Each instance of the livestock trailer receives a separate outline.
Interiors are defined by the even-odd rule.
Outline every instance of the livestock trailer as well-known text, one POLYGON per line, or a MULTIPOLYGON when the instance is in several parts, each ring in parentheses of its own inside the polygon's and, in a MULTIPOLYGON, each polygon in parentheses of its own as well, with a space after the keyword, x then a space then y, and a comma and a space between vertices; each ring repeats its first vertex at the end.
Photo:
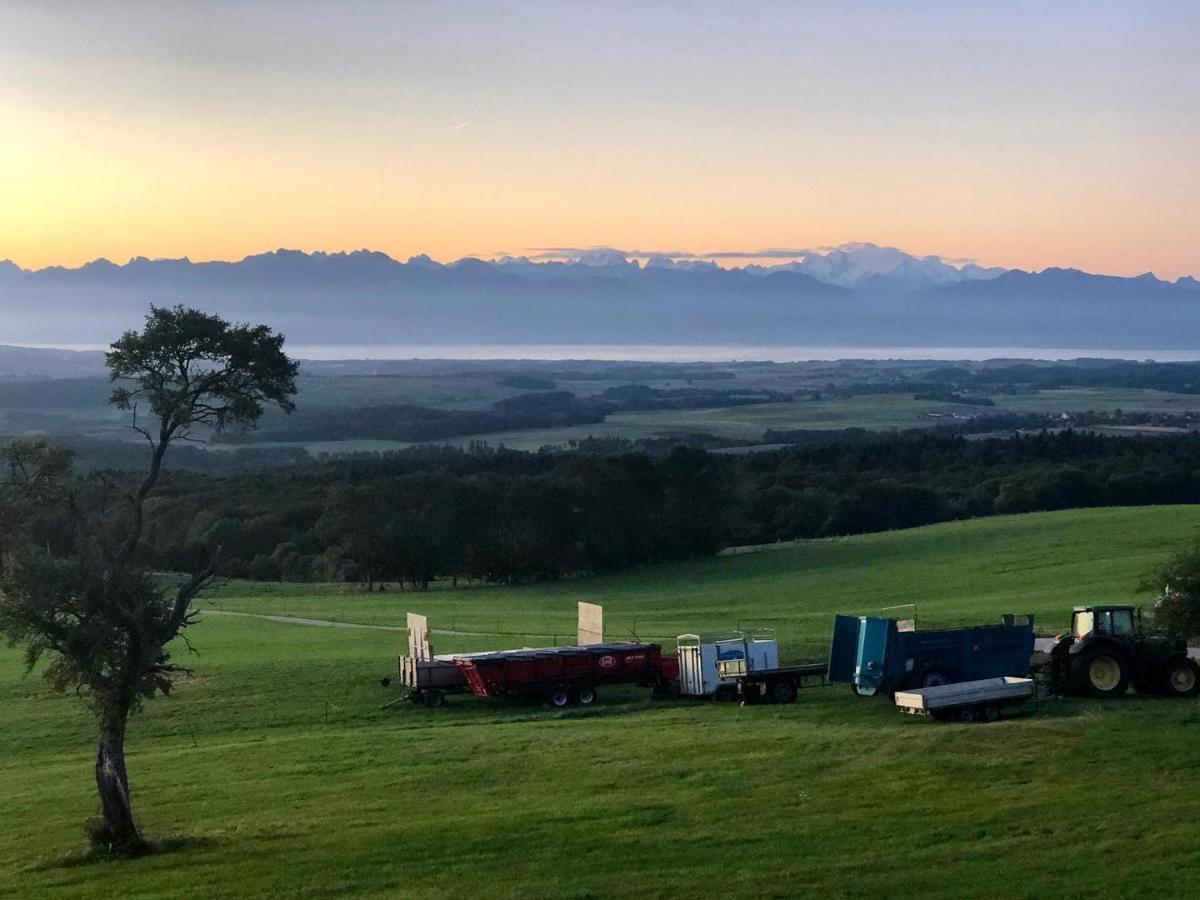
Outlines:
POLYGON ((687 633, 677 637, 678 687, 680 695, 720 699, 733 699, 737 694, 737 677, 752 671, 778 667, 778 642, 765 631, 749 631, 715 637, 687 633))
POLYGON ((564 707, 573 702, 589 706, 595 699, 597 686, 607 684, 637 684, 650 687, 659 686, 665 677, 660 645, 623 641, 583 646, 566 646, 492 652, 457 658, 456 663, 474 693, 482 697, 522 696, 543 698, 556 708, 564 707))
POLYGON ((1034 647, 1033 615, 1018 617, 1006 614, 1000 624, 929 630, 901 629, 894 618, 836 616, 830 654, 828 677, 831 682, 850 683, 858 694, 864 696, 987 678, 1029 675, 1034 647))
POLYGON ((1007 676, 897 692, 893 701, 901 711, 916 715, 927 715, 943 719, 954 719, 966 723, 977 721, 991 722, 1000 718, 1003 710, 1023 703, 1035 695, 1034 679, 1007 676))
POLYGON ((718 638, 704 637, 694 634, 680 635, 677 640, 678 694, 684 696, 706 697, 718 700, 732 700, 740 697, 745 703, 788 703, 794 701, 799 688, 826 684, 827 664, 823 662, 786 665, 779 665, 778 643, 770 630, 756 629, 718 638))

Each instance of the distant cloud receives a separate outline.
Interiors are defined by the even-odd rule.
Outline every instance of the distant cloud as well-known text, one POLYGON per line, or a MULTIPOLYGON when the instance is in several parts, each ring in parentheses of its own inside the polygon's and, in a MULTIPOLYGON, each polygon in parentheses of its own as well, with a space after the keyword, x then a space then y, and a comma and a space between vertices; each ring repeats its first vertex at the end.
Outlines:
MULTIPOLYGON (((714 261, 727 260, 740 260, 750 262, 776 260, 784 262, 798 261, 805 265, 814 264, 836 252, 858 260, 870 257, 878 259, 899 261, 905 257, 915 261, 959 268, 968 265, 980 266, 976 259, 964 257, 944 257, 934 254, 915 256, 897 248, 866 242, 853 242, 836 245, 824 245, 813 248, 773 247, 754 250, 738 249, 723 249, 706 252, 667 250, 622 249, 606 245, 580 247, 564 246, 531 248, 526 251, 532 261, 541 262, 565 261, 608 262, 619 256, 631 260, 714 261)), ((880 262, 868 264, 868 268, 879 268, 880 262)))

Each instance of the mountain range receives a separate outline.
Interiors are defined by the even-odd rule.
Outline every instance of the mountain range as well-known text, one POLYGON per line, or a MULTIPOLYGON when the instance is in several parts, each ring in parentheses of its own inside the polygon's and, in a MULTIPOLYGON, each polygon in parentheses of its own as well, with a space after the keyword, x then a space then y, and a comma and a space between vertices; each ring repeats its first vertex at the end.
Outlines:
POLYGON ((1038 272, 989 268, 867 244, 849 244, 817 251, 787 251, 793 258, 729 268, 685 255, 640 254, 605 248, 494 259, 465 258, 445 265, 421 255, 402 262, 376 251, 332 253, 279 250, 231 262, 136 258, 120 265, 101 258, 74 269, 54 266, 32 271, 0 261, 0 344, 103 344, 139 322, 149 305, 183 303, 215 311, 233 319, 266 322, 302 344, 720 344, 962 347, 1189 348, 1200 342, 1200 282, 1188 276, 1169 283, 1150 274, 1126 278, 1052 267, 1038 272))

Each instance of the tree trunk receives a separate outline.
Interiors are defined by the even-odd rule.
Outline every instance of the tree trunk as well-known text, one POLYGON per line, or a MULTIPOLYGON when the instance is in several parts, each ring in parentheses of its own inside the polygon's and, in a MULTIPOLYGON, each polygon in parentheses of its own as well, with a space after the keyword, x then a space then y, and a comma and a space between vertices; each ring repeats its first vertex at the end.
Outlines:
POLYGON ((133 816, 124 753, 124 743, 127 714, 119 713, 102 721, 95 770, 96 781, 100 804, 100 823, 93 840, 117 852, 125 852, 137 849, 143 844, 133 816))

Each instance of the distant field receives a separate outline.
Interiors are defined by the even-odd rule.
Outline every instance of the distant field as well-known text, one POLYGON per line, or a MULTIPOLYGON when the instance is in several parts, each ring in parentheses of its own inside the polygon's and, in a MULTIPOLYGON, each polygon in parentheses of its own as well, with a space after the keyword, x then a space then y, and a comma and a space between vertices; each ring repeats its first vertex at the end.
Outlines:
MULTIPOLYGON (((1190 896, 1200 887, 1194 823, 1200 812, 1200 777, 1193 746, 1200 704, 1131 697, 1121 702, 1051 701, 1031 716, 989 726, 961 727, 902 717, 882 701, 856 699, 842 687, 806 691, 794 706, 761 708, 651 700, 637 689, 609 690, 594 709, 554 714, 541 707, 455 698, 441 711, 379 706, 397 692, 378 686, 404 640, 400 631, 308 627, 209 614, 193 630, 195 677, 133 724, 129 759, 141 822, 151 835, 190 834, 205 843, 142 861, 63 867, 55 860, 82 845, 81 821, 93 809, 91 728, 78 699, 49 696, 41 680, 23 678, 17 653, 0 650, 0 790, 6 798, 6 826, 0 833, 0 896, 255 897, 302 896, 674 897, 708 884, 721 896, 925 897, 1190 896)), ((923 622, 989 621, 1002 611, 1034 611, 1051 631, 1061 626, 1071 603, 1146 597, 1138 586, 1171 549, 1196 535, 1200 507, 1077 511, 993 519, 831 541, 563 584, 368 597, 287 585, 227 585, 206 607, 379 623, 401 622, 406 608, 424 609, 437 627, 536 633, 528 636, 434 637, 439 647, 481 648, 544 642, 543 632, 570 632, 577 598, 604 602, 613 636, 657 637, 757 620, 778 625, 789 656, 821 647, 832 611, 869 612, 891 603, 916 602, 923 622)))
MULTIPOLYGON (((695 409, 613 412, 603 423, 474 433, 430 442, 464 446, 479 441, 523 451, 565 445, 591 437, 628 439, 676 437, 703 433, 734 442, 761 443, 765 431, 863 429, 885 431, 930 427, 956 419, 1004 412, 1045 414, 1101 412, 1200 414, 1200 394, 1112 387, 1055 389, 1029 394, 992 393, 993 407, 914 399, 917 387, 885 394, 852 394, 855 385, 895 385, 897 379, 918 378, 937 364, 898 361, 774 364, 767 363, 675 365, 561 362, 489 363, 444 361, 440 363, 366 362, 325 363, 308 369, 299 379, 299 408, 347 409, 382 404, 407 404, 457 411, 490 411, 495 402, 547 387, 588 397, 634 383, 659 390, 771 391, 796 397, 795 401, 695 409)), ((8 384, 9 392, 0 398, 0 433, 84 434, 98 438, 141 441, 123 415, 106 405, 110 386, 101 378, 8 384)), ((303 442, 258 442, 258 447, 304 447, 313 455, 397 450, 413 446, 411 441, 352 439, 303 442)), ((279 425, 272 414, 261 424, 268 430, 279 425)), ((244 444, 212 445, 217 450, 240 449, 244 444)))
MULTIPOLYGON (((914 400, 912 393, 875 395, 695 410, 676 410, 615 413, 599 424, 485 433, 437 442, 466 447, 471 441, 485 441, 494 446, 502 444, 511 449, 534 450, 546 445, 562 445, 591 436, 634 439, 701 432, 728 438, 748 440, 760 439, 766 429, 797 429, 816 430, 854 428, 882 431, 929 427, 945 421, 945 417, 1016 412, 1055 415, 1064 412, 1110 411, 1179 413, 1200 411, 1200 395, 1145 390, 1108 388, 1043 391, 1033 395, 995 395, 993 407, 914 400)), ((338 449, 328 443, 309 445, 311 452, 329 452, 338 449)), ((372 442, 382 445, 372 449, 403 448, 413 444, 398 442, 372 442)))

